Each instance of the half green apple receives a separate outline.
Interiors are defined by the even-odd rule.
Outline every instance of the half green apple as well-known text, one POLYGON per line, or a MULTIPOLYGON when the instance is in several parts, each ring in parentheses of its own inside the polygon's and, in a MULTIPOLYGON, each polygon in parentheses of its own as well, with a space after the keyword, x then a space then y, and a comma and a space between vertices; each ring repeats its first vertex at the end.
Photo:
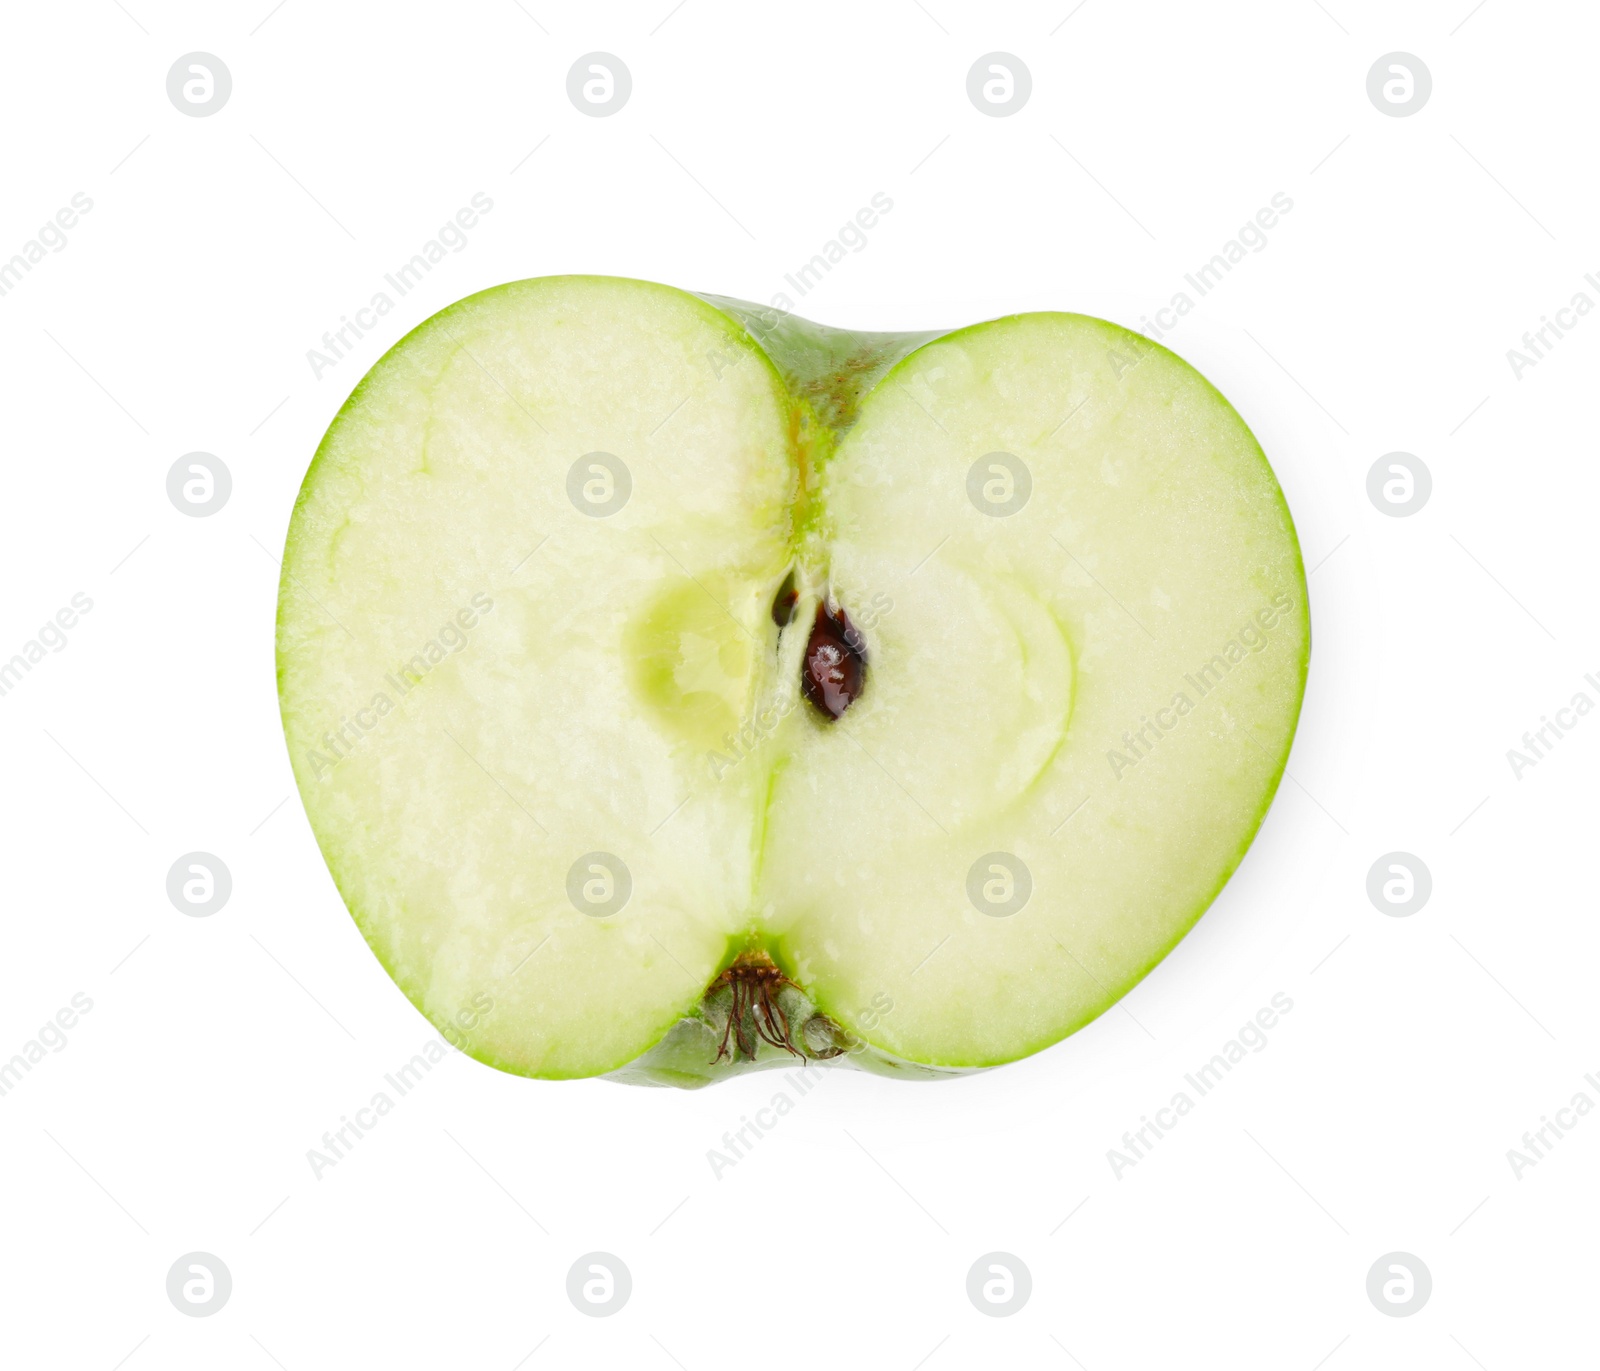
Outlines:
POLYGON ((1246 852, 1285 768, 1310 654, 1303 564, 1283 496, 1252 433, 1218 392, 1176 355, 1107 322, 1062 312, 1015 315, 944 334, 857 334, 640 281, 562 276, 512 283, 465 299, 419 326, 372 368, 333 422, 304 481, 286 542, 278 623, 278 677, 288 747, 309 819, 340 892, 375 954, 416 1006, 465 1052, 512 1073, 695 1085, 763 1065, 828 1058, 897 1074, 936 1074, 1001 1064, 1058 1042, 1124 996, 1198 919, 1246 852))

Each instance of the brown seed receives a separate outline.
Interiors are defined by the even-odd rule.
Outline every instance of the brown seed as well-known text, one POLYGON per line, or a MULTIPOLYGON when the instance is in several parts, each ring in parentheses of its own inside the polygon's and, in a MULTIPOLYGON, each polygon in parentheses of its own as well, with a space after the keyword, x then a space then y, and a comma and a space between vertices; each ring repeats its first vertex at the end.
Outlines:
POLYGON ((771 607, 771 616, 775 624, 780 628, 786 627, 793 619, 798 599, 795 572, 791 569, 776 594, 771 607))
POLYGON ((867 655, 864 637, 850 622, 844 608, 832 614, 824 601, 819 605, 816 619, 807 645, 802 668, 802 691, 809 701, 831 719, 837 720, 863 691, 866 673, 867 655))

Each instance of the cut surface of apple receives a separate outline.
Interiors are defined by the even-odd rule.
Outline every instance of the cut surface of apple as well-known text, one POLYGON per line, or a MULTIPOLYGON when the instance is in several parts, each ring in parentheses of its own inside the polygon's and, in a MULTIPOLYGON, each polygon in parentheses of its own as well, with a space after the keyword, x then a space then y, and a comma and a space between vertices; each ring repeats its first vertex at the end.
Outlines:
POLYGON ((1011 316, 946 334, 857 334, 636 280, 560 276, 513 283, 463 300, 418 327, 373 367, 331 425, 302 488, 287 539, 278 618, 278 679, 288 748, 309 819, 336 883, 367 942, 410 999, 463 1051, 512 1073, 691 1085, 804 1056, 916 1076, 993 1066, 1045 1048, 1095 1018, 1142 978, 1202 914, 1243 856, 1273 796, 1295 731, 1310 648, 1304 576, 1290 515, 1262 451, 1231 406, 1181 358, 1110 323, 1062 312, 1011 316))

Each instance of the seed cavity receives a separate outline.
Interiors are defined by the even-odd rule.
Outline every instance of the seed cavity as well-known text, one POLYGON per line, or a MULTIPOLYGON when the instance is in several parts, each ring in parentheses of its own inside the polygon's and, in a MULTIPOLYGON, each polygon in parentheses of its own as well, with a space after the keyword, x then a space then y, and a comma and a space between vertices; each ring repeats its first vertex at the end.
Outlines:
POLYGON ((806 699, 830 719, 837 720, 862 693, 866 676, 867 654, 864 636, 851 623, 845 610, 830 611, 825 601, 820 603, 803 659, 801 687, 806 699))
POLYGON ((771 616, 773 621, 780 629, 786 627, 793 620, 799 596, 796 584, 796 573, 791 569, 778 590, 771 606, 771 616))

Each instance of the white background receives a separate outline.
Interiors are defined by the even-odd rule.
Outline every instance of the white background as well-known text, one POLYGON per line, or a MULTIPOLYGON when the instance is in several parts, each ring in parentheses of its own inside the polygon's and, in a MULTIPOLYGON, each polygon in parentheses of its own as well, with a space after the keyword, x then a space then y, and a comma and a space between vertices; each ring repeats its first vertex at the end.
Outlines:
POLYGON ((5 142, 1 258, 82 191, 94 208, 0 303, 5 479, 0 658, 15 652, 78 591, 95 607, 0 703, 5 848, 0 1060, 81 992, 94 1007, 1 1101, 0 1360, 25 1367, 768 1367, 1365 1367, 1518 1368, 1589 1354, 1600 1122, 1588 1117, 1518 1178, 1505 1154, 1600 1071, 1592 846, 1594 715, 1517 780, 1505 753, 1600 670, 1592 624, 1596 317, 1516 379, 1505 353, 1600 270, 1592 147, 1600 18, 1579 4, 1277 0, 1232 4, 808 2, 341 4, 97 2, 10 9, 0 73, 5 142), (946 327, 1017 309, 1081 309, 1136 326, 1280 190, 1294 209, 1167 340, 1230 396, 1261 439, 1289 496, 1311 575, 1315 645, 1306 709, 1285 784, 1249 859, 1198 928, 1116 1011, 1034 1060, 934 1086, 835 1072, 720 1180, 706 1153, 782 1086, 770 1073, 694 1094, 520 1080, 453 1055, 320 1180, 305 1156, 431 1036, 344 914, 293 792, 273 691, 274 561, 313 446, 359 376, 404 331, 458 296, 517 277, 592 270, 765 301, 879 190, 894 208, 797 312, 859 329, 946 327), (306 353, 479 190, 495 202, 468 242, 320 380, 306 353), (1120 1177, 1106 1155, 1277 992, 1294 1001, 1268 1042, 1120 1177), (235 885, 220 914, 186 918, 166 898, 167 868, 193 849, 221 856, 235 885), (220 514, 189 519, 166 498, 167 468, 194 449, 218 454, 235 484, 220 514), (615 1317, 585 1318, 564 1289, 574 1259, 600 1249, 628 1264, 634 1294, 615 1317), (997 1249, 1027 1264, 1034 1294, 1014 1318, 985 1318, 964 1293, 972 1262, 997 1249), (166 1297, 168 1267, 196 1249, 227 1263, 234 1293, 213 1317, 185 1318, 166 1297), (629 65, 632 99, 611 118, 585 117, 565 94, 573 60, 600 49, 629 65), (1435 484, 1420 514, 1389 518, 1366 497, 1368 468, 1395 449, 1419 455, 1435 484), (233 96, 215 116, 187 118, 166 97, 168 67, 197 49, 228 64, 233 96), (1368 67, 1398 49, 1428 64, 1434 92, 1419 114, 1388 118, 1366 96, 1368 67), (1367 870, 1396 849, 1432 870, 1432 899, 1411 918, 1386 918, 1366 897, 1367 870), (967 69, 996 49, 1027 63, 1034 91, 1019 114, 988 118, 967 99, 967 69), (1366 1296, 1368 1268, 1396 1249, 1422 1259, 1434 1293, 1414 1317, 1385 1317, 1366 1296))

